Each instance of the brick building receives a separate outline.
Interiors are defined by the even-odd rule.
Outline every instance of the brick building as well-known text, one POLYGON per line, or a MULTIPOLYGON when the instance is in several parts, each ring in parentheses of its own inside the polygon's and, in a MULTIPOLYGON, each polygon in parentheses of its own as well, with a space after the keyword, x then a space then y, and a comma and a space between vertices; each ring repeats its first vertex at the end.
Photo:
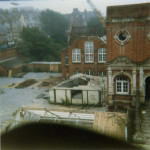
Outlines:
POLYGON ((17 75, 17 74, 22 72, 23 71, 24 61, 18 54, 16 50, 16 48, 11 48, 9 49, 5 49, 0 51, 0 77, 2 76, 6 76, 4 77, 8 76, 11 77, 17 75))
POLYGON ((107 61, 106 65, 108 70, 108 79, 107 77, 108 85, 108 95, 109 105, 117 107, 123 106, 128 109, 128 108, 135 105, 138 97, 141 103, 143 103, 146 101, 150 101, 150 3, 145 3, 141 4, 137 4, 118 6, 111 6, 107 8, 106 28, 107 30, 107 61))
POLYGON ((84 34, 88 32, 82 30, 87 30, 87 28, 82 28, 74 27, 71 32, 71 33, 67 49, 62 50, 61 56, 62 64, 62 76, 65 78, 68 74, 69 76, 74 74, 81 73, 89 75, 102 75, 106 76, 106 72, 107 72, 106 68, 104 65, 104 64, 106 61, 106 42, 104 38, 99 38, 95 33, 91 34, 92 33, 89 33, 94 31, 89 31, 88 34, 84 34))
POLYGON ((135 106, 138 100, 142 103, 150 101, 150 3, 144 3, 142 4, 137 4, 117 6, 109 6, 107 9, 106 27, 106 31, 107 43, 101 38, 99 38, 91 33, 87 36, 83 36, 83 29, 79 30, 80 35, 74 34, 71 33, 69 41, 68 48, 63 50, 61 54, 62 62, 62 73, 65 78, 66 74, 70 75, 81 72, 82 73, 94 75, 107 75, 108 98, 109 106, 117 108, 122 107, 128 109, 135 106))

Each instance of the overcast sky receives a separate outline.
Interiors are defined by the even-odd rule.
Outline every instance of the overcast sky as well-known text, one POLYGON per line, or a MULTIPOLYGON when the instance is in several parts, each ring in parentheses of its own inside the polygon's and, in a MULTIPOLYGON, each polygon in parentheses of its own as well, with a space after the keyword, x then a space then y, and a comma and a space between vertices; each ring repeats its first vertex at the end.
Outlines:
MULTIPOLYGON (((22 1, 24 0, 7 1, 2 1, 0 0, 0 8, 4 8, 17 7, 31 6, 35 8, 41 9, 45 9, 48 8, 61 13, 71 13, 73 8, 77 8, 81 11, 86 10, 84 9, 91 10, 90 6, 87 4, 86 0, 30 0, 22 1), (19 5, 13 5, 15 4, 11 2, 14 2, 18 4, 19 5)), ((150 0, 91 0, 98 10, 100 10, 105 16, 106 12, 106 7, 112 5, 117 5, 130 4, 141 3, 150 2, 150 0)))

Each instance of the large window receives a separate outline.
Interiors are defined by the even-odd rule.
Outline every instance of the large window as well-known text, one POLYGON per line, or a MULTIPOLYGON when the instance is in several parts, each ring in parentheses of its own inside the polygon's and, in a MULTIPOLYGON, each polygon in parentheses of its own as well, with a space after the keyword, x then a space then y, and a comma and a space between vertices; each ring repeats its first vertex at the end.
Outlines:
POLYGON ((94 60, 94 43, 92 42, 85 42, 85 62, 93 62, 94 60))
POLYGON ((81 50, 79 49, 73 49, 72 52, 72 62, 81 62, 81 50))
POLYGON ((98 62, 106 62, 106 49, 104 48, 100 48, 98 51, 98 62))
POLYGON ((116 80, 116 93, 121 94, 128 94, 129 92, 129 82, 127 77, 118 77, 116 80))

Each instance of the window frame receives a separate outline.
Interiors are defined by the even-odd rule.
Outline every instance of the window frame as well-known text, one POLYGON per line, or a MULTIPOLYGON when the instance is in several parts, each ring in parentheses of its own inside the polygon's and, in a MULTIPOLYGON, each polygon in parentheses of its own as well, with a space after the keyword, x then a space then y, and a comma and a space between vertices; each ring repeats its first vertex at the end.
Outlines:
POLYGON ((69 65, 69 57, 68 55, 65 55, 65 61, 65 65, 68 66, 69 65), (68 62, 67 64, 66 62, 67 62, 68 62), (67 60, 68 61, 66 61, 66 60, 67 60))
POLYGON ((87 75, 94 75, 94 71, 95 70, 89 69, 85 71, 86 76, 87 75), (90 73, 93 72, 93 74, 90 73), (88 71, 88 74, 87 73, 88 71))
POLYGON ((107 72, 103 71, 99 71, 98 74, 98 76, 107 76, 107 72))
POLYGON ((103 63, 106 62, 106 54, 107 56, 106 52, 106 48, 99 48, 98 51, 98 61, 99 63, 103 63), (100 59, 101 57, 101 61, 100 59), (105 61, 104 59, 105 57, 105 61))
POLYGON ((127 77, 117 77, 116 80, 116 93, 119 94, 123 94, 128 95, 129 93, 129 81, 127 77), (117 84, 120 84, 120 91, 118 91, 119 89, 119 85, 117 84), (118 80, 122 78, 123 79, 127 79, 125 80, 118 80), (126 88, 127 92, 125 90, 126 88))
POLYGON ((84 43, 85 57, 85 63, 93 63, 94 61, 94 42, 92 41, 87 41, 84 43))
POLYGON ((74 70, 73 72, 74 76, 76 74, 80 74, 82 72, 79 70, 74 70), (75 74, 75 72, 76 72, 76 73, 75 74))
POLYGON ((76 49, 72 49, 72 62, 75 63, 80 63, 81 61, 81 49, 75 48, 76 49), (75 59, 74 60, 74 58, 75 58, 75 59))

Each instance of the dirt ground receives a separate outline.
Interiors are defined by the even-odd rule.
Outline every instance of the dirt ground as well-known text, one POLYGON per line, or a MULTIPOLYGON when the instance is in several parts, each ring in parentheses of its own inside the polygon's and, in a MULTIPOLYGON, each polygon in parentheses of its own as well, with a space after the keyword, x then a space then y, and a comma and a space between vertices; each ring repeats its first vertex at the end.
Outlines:
POLYGON ((28 79, 22 82, 18 83, 12 83, 4 86, 2 86, 6 88, 7 87, 14 87, 19 89, 21 88, 25 88, 33 85, 39 87, 51 88, 52 87, 57 85, 63 81, 64 81, 62 77, 48 77, 50 78, 38 79, 39 80, 35 79, 28 79))

